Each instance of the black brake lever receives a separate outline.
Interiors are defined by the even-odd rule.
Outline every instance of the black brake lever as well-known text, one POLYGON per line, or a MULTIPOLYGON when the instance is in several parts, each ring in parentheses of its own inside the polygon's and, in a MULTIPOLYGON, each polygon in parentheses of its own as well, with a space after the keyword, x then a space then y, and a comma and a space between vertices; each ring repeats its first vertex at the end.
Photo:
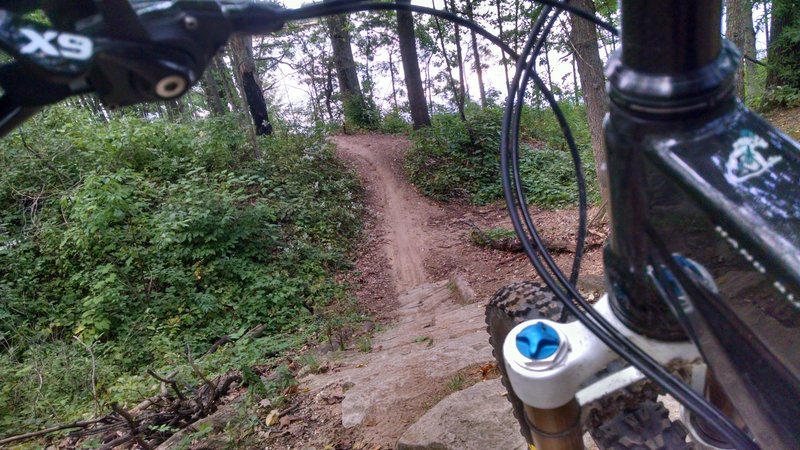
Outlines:
POLYGON ((0 135, 5 135, 18 120, 37 108, 60 101, 72 95, 95 92, 105 104, 111 108, 178 97, 183 94, 200 78, 208 63, 233 33, 263 34, 280 30, 284 24, 285 9, 277 5, 262 3, 223 3, 216 1, 189 0, 140 3, 132 6, 125 0, 48 0, 13 2, 0 0, 0 47, 16 59, 16 63, 0 69, 0 84, 6 91, 0 111, 0 135), (16 13, 26 13, 41 7, 52 19, 53 23, 60 23, 63 27, 56 29, 21 19, 16 13))
POLYGON ((150 42, 150 35, 140 20, 138 15, 128 0, 104 0, 96 2, 98 11, 102 18, 104 26, 104 35, 110 38, 146 42, 150 42))

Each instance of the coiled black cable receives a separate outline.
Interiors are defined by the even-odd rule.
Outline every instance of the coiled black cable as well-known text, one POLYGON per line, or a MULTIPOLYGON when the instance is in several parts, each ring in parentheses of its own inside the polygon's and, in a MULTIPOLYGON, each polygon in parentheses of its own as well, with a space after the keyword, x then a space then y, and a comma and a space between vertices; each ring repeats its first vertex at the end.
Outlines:
MULTIPOLYGON (((534 50, 539 30, 533 29, 530 33, 517 65, 514 80, 511 84, 504 115, 501 142, 501 169, 504 193, 513 225, 522 243, 526 254, 543 280, 572 313, 600 339, 613 350, 675 397, 691 411, 706 421, 739 449, 753 449, 758 448, 749 437, 711 404, 668 372, 606 321, 577 291, 560 270, 544 245, 528 211, 518 167, 519 154, 518 131, 520 113, 528 76, 533 69, 537 54, 534 50)), ((544 88, 543 93, 548 97, 553 96, 544 88)), ((566 138, 571 140, 571 133, 565 133, 566 138)), ((549 14, 548 10, 541 14, 549 14)))

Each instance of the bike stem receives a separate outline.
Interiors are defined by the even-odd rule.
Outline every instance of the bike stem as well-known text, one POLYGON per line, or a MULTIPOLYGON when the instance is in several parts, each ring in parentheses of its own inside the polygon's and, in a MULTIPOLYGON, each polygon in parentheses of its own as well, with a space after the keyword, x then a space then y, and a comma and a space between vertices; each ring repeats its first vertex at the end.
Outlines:
POLYGON ((622 0, 622 60, 624 65, 638 72, 661 75, 677 75, 701 69, 715 60, 721 51, 721 2, 717 0, 673 0, 669 1, 647 0, 622 0))
MULTIPOLYGON (((606 70, 609 78, 610 117, 606 124, 607 164, 610 182, 611 236, 603 254, 614 311, 627 326, 651 338, 669 341, 685 340, 687 336, 667 305, 649 280, 646 272, 653 252, 645 226, 653 215, 654 197, 648 189, 653 186, 654 176, 645 159, 643 145, 649 136, 660 133, 673 133, 706 123, 736 106, 731 85, 738 55, 730 45, 722 45, 720 34, 721 22, 721 2, 717 0, 680 0, 667 2, 655 0, 622 0, 622 52, 612 57, 606 70)), ((679 203, 679 194, 673 190, 663 189, 658 192, 660 204, 679 203)))

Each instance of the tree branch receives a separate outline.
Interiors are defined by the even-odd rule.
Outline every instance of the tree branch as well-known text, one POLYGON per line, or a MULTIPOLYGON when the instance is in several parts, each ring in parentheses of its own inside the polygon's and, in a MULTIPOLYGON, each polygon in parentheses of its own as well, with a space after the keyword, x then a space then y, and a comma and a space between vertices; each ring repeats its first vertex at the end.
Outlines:
POLYGON ((85 421, 79 421, 68 424, 64 424, 33 432, 17 435, 2 439, 0 439, 0 446, 16 442, 28 440, 55 432, 72 428, 86 428, 94 424, 99 423, 108 419, 107 417, 106 417, 85 421))

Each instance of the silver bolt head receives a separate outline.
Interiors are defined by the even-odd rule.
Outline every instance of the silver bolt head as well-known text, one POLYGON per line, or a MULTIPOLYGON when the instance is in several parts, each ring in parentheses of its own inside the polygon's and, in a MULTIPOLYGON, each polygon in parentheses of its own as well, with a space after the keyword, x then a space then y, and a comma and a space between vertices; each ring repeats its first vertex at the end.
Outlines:
POLYGON ((183 19, 184 27, 188 30, 194 30, 198 28, 199 24, 198 20, 193 16, 187 16, 183 19))

